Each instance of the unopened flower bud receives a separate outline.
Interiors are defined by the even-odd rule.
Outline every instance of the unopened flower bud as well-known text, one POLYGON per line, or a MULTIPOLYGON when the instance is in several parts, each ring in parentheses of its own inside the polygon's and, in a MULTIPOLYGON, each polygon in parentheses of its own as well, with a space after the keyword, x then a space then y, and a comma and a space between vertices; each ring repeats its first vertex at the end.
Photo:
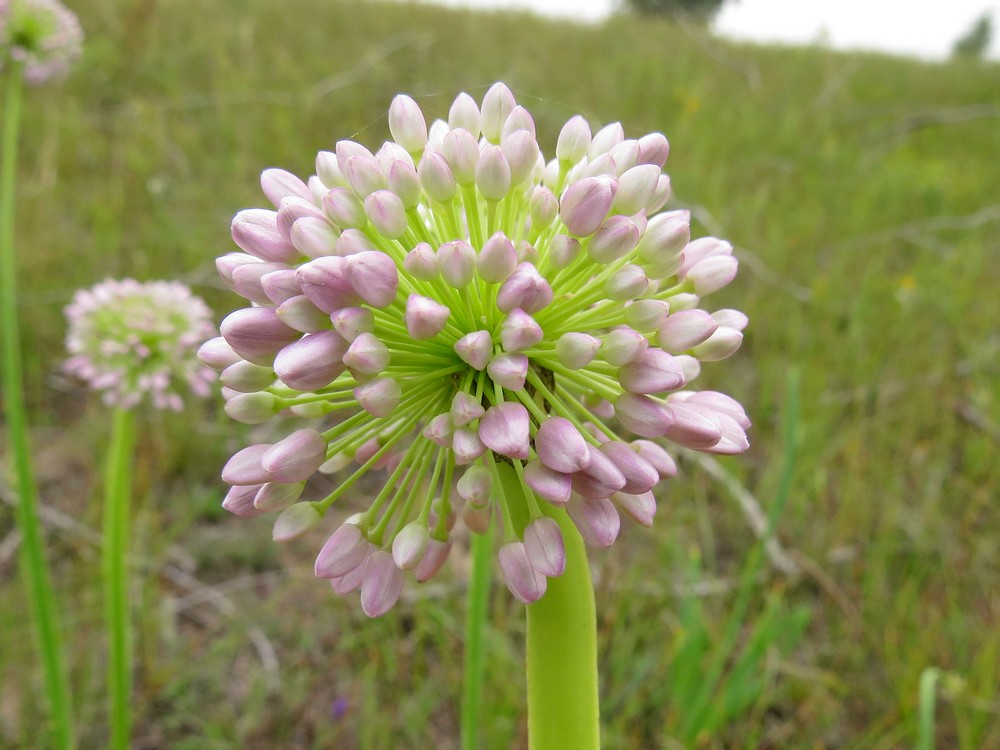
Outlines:
POLYGON ((220 381, 228 388, 241 393, 253 393, 264 390, 274 382, 275 376, 273 369, 241 360, 224 369, 220 376, 220 381))
POLYGON ((493 351, 492 338, 489 332, 480 330, 467 334, 456 342, 453 348, 460 358, 475 369, 480 371, 485 369, 490 360, 493 351))
POLYGON ((322 202, 324 211, 336 225, 342 229, 353 228, 361 229, 367 225, 368 219, 363 203, 349 190, 344 188, 333 188, 327 193, 322 202))
POLYGON ((372 553, 365 567, 361 588, 361 607, 367 616, 377 618, 387 613, 396 603, 402 591, 404 580, 402 572, 396 565, 391 554, 383 549, 372 553))
POLYGON ((503 199, 509 192, 512 184, 511 169, 507 160, 499 146, 485 145, 482 149, 476 168, 475 181, 480 193, 488 200, 498 201, 503 199))
POLYGON ((273 308, 257 307, 238 310, 225 317, 220 326, 220 331, 232 349, 245 359, 256 364, 270 365, 276 353, 299 337, 299 333, 285 325, 280 319, 273 308))
POLYGON ((474 99, 463 91, 455 99, 449 111, 448 124, 453 131, 462 128, 476 137, 480 134, 480 110, 474 99))
POLYGON ((561 201, 560 216, 570 233, 578 237, 586 237, 597 231, 604 221, 612 204, 618 188, 618 182, 615 178, 601 176, 582 179, 569 186, 561 201))
POLYGON ((464 186, 473 184, 476 180, 476 170, 480 155, 480 149, 475 137, 468 131, 464 129, 458 129, 450 132, 445 136, 442 146, 443 152, 447 160, 454 178, 457 184, 464 186))
POLYGON ((525 527, 524 536, 524 545, 529 561, 534 569, 548 577, 557 577, 562 575, 565 570, 566 558, 562 534, 558 524, 554 519, 547 517, 541 517, 533 520, 525 527))
POLYGON ((431 246, 425 242, 421 242, 414 249, 410 251, 404 259, 404 267, 409 274, 422 281, 432 281, 440 275, 440 265, 436 254, 431 246))
POLYGON ((637 213, 645 208, 652 196, 661 173, 659 167, 651 164, 642 164, 632 167, 623 172, 619 179, 619 189, 615 198, 614 209, 622 214, 629 215, 637 213))
POLYGON ((263 511, 271 512, 285 509, 297 500, 303 491, 306 482, 291 483, 269 482, 260 487, 255 496, 253 502, 256 508, 263 511))
POLYGON ((492 488, 492 475, 486 467, 478 465, 470 466, 457 483, 457 491, 462 498, 471 503, 478 505, 484 505, 488 502, 492 488))
POLYGON ((402 570, 413 570, 423 558, 430 540, 430 536, 427 525, 416 519, 402 528, 393 540, 392 549, 392 555, 395 565, 402 570))
POLYGON ((286 542, 299 538, 317 526, 323 518, 312 503, 296 503, 283 511, 276 520, 273 528, 272 537, 274 542, 286 542))
POLYGON ((375 417, 387 417, 397 408, 402 397, 402 391, 397 381, 390 377, 380 377, 359 385, 353 390, 353 394, 360 406, 375 417))
POLYGON ((569 474, 584 470, 588 467, 591 461, 591 454, 587 442, 576 428, 569 420, 562 417, 552 416, 541 423, 535 437, 535 449, 539 459, 545 466, 557 472, 569 474))
POLYGON ((625 308, 625 319, 629 326, 641 331, 655 331, 661 326, 667 315, 669 308, 668 304, 660 300, 650 299, 641 299, 635 301, 625 308))
POLYGON ((529 416, 525 407, 518 403, 506 402, 491 407, 480 420, 479 429, 479 437, 487 448, 507 457, 524 460, 528 459, 530 450, 529 439, 529 416))
POLYGON ((405 324, 410 335, 415 339, 420 340, 434 337, 444 329, 450 316, 449 308, 432 299, 411 293, 407 301, 405 316, 405 324))
POLYGON ((367 375, 376 375, 382 372, 388 366, 390 359, 389 351, 383 343, 372 333, 361 333, 352 342, 343 356, 343 364, 351 369, 367 375))
POLYGON ((560 270, 567 267, 573 263, 579 255, 581 247, 579 241, 566 235, 557 235, 550 244, 550 263, 554 270, 560 270))
POLYGON ((516 352, 530 348, 542 340, 545 335, 535 319, 519 308, 515 308, 507 316, 501 325, 501 343, 506 352, 516 352))
POLYGON ((444 243, 437 251, 437 257, 441 275, 448 284, 457 289, 465 288, 473 279, 475 275, 477 262, 476 253, 469 243, 461 239, 444 243))
POLYGON ((372 224, 378 232, 389 239, 399 239, 404 235, 408 227, 405 207, 399 196, 389 190, 377 190, 365 198, 364 204, 365 210, 372 224))
POLYGON ((574 370, 586 367, 594 358, 601 345, 601 340, 587 334, 575 332, 569 332, 564 334, 557 340, 555 350, 560 363, 569 368, 574 370))
POLYGON ((277 212, 261 209, 246 209, 237 213, 231 224, 231 234, 235 243, 248 254, 265 261, 288 263, 295 262, 299 254, 290 241, 282 236, 277 227, 277 212))
POLYGON ((471 395, 462 391, 458 391, 453 398, 450 411, 453 421, 456 426, 464 426, 480 418, 486 412, 480 401, 471 395))
POLYGON ((448 161, 445 156, 435 151, 427 151, 418 165, 418 172, 423 189, 431 199, 443 203, 450 201, 455 195, 457 188, 456 178, 448 161))
POLYGON ((582 497, 566 506, 569 514, 584 540, 592 546, 603 549, 611 546, 617 538, 620 531, 620 517, 612 502, 606 498, 586 498, 582 497))
POLYGON ((558 214, 559 203, 554 193, 546 187, 536 187, 529 200, 529 214, 534 231, 540 231, 550 226, 558 214))
POLYGON ((302 481, 312 476, 326 459, 327 444, 320 433, 311 429, 301 429, 292 433, 270 447, 261 455, 261 466, 274 481, 290 483, 302 481))
POLYGON ((593 160, 600 155, 609 152, 618 144, 624 140, 624 130, 620 122, 613 122, 600 129, 593 137, 588 152, 588 159, 593 160))
POLYGON ((368 550, 369 543, 356 524, 346 523, 339 527, 324 545, 316 559, 314 572, 317 577, 330 579, 342 576, 354 569, 363 561, 368 550))
POLYGON ((510 89, 502 83, 495 83, 487 92, 482 101, 480 125, 483 136, 491 143, 498 143, 503 126, 516 105, 516 101, 510 89))
POLYGON ((550 469, 537 460, 526 463, 524 467, 524 481, 538 496, 555 505, 562 506, 568 502, 572 491, 571 476, 550 469))
POLYGON ((645 273, 641 267, 631 264, 622 267, 610 276, 605 283, 604 292, 609 299, 617 301, 625 301, 634 299, 645 293, 649 286, 645 273))
POLYGON ((556 155, 559 160, 573 164, 579 161, 586 155, 591 143, 592 135, 591 128, 584 117, 576 115, 565 123, 560 132, 556 146, 556 155))
POLYGON ((417 153, 422 151, 427 142, 427 129, 426 122, 418 104, 410 97, 402 94, 395 97, 389 107, 388 120, 389 129, 393 139, 410 153, 417 153))
POLYGON ((529 365, 528 358, 522 354, 504 352, 494 356, 486 367, 487 373, 493 381, 503 387, 513 391, 519 391, 524 387, 529 365))
POLYGON ((513 243, 501 232, 497 232, 486 241, 476 261, 476 270, 481 279, 489 283, 503 283, 514 271, 518 262, 513 243))
POLYGON ((738 262, 735 257, 721 255, 703 259, 688 270, 685 279, 693 285, 694 293, 700 296, 710 294, 726 286, 736 277, 738 262))
POLYGON ((703 361, 721 361, 733 355, 741 346, 743 339, 743 335, 741 331, 721 325, 709 338, 692 349, 694 356, 703 361))
POLYGON ((232 456, 223 468, 221 476, 222 480, 228 484, 237 486, 260 485, 273 480, 261 464, 261 460, 265 453, 271 448, 271 444, 255 444, 242 449, 232 456))
POLYGON ((520 601, 526 605, 535 602, 545 593, 547 582, 545 575, 534 568, 529 560, 524 543, 520 542, 508 542, 500 547, 498 554, 498 560, 506 584, 511 593, 520 601))
POLYGON ((718 329, 718 324, 709 314, 702 310, 694 309, 676 312, 668 316, 660 326, 658 337, 659 344, 663 349, 672 354, 678 354, 688 350, 708 339, 718 329))
POLYGON ((475 429, 467 427, 460 427, 455 429, 452 435, 451 448, 455 455, 455 462, 459 465, 466 465, 474 461, 485 453, 486 446, 475 429))
POLYGON ((347 349, 347 342, 334 331, 323 331, 307 335, 282 349, 274 359, 274 369, 279 379, 289 387, 304 391, 313 391, 324 387, 337 378, 344 370, 342 358, 347 349))

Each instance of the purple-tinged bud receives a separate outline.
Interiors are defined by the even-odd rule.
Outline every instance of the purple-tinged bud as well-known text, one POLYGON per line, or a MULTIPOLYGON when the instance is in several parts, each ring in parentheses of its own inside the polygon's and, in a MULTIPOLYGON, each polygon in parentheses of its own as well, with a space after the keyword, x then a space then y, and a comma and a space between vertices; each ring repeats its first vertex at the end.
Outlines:
POLYGON ((547 280, 538 273, 534 266, 528 263, 522 263, 515 271, 503 284, 498 291, 496 304, 501 311, 508 313, 517 307, 529 314, 533 314, 544 308, 553 301, 553 291, 547 280))
POLYGON ((432 247, 427 242, 421 242, 405 256, 403 265, 407 272, 415 278, 424 281, 432 281, 440 275, 440 267, 438 259, 432 247))
POLYGON ((473 504, 466 504, 462 511, 462 519, 463 523, 470 532, 478 534, 484 534, 489 530, 492 514, 492 510, 491 506, 487 505, 478 506, 473 504))
POLYGON ((240 393, 254 393, 265 389, 274 383, 275 376, 272 368, 258 365, 241 360, 225 368, 220 375, 220 380, 224 386, 240 393))
POLYGON ((589 463, 585 469, 572 475, 572 484, 573 490, 582 496, 590 498, 608 497, 614 492, 623 488, 626 481, 623 473, 604 453, 588 444, 587 446, 590 457, 589 463))
POLYGON ((660 479, 676 476, 677 470, 675 461, 665 449, 658 444, 648 440, 636 440, 631 443, 632 448, 657 471, 660 479))
POLYGON ((453 398, 450 411, 453 421, 456 426, 463 426, 468 424, 483 416, 485 410, 480 401, 475 398, 471 395, 462 391, 458 391, 453 398))
POLYGON ((666 318, 659 328, 658 340, 661 347, 672 354, 679 354, 707 340, 718 329, 718 324, 707 312, 697 309, 691 309, 673 313, 666 318))
POLYGON ((626 307, 624 313, 626 321, 631 327, 641 331, 656 331, 665 319, 669 309, 669 305, 661 300, 649 299, 642 299, 635 301, 626 307))
POLYGON ((384 344, 373 333, 360 333, 350 345, 343 357, 343 364, 347 367, 366 375, 376 375, 385 370, 390 360, 390 353, 384 344))
POLYGON ((633 139, 627 139, 617 144, 608 152, 615 161, 618 171, 618 176, 622 175, 628 170, 636 166, 638 155, 638 142, 633 139))
POLYGON ((614 201, 614 209, 622 214, 629 215, 637 213, 644 209, 651 199, 661 173, 659 167, 651 164, 643 164, 629 168, 619 177, 619 189, 614 201))
POLYGON ((644 270, 638 266, 629 264, 621 268, 610 276, 605 283, 604 290, 607 297, 612 300, 619 301, 625 301, 634 299, 645 293, 649 286, 644 270))
POLYGON ((540 424, 535 437, 535 450, 541 463, 552 470, 566 474, 570 474, 587 469, 591 461, 591 453, 587 442, 577 429, 567 418, 552 416, 540 424))
POLYGON ((685 398, 685 402, 691 404, 695 403, 703 405, 732 418, 744 429, 749 429, 751 423, 742 405, 730 396, 716 391, 700 391, 692 393, 685 398))
POLYGON ((550 226, 558 214, 559 203, 557 198, 553 192, 547 188, 539 186, 535 188, 529 200, 529 214, 533 230, 540 231, 550 226))
POLYGON ((475 181, 480 193, 488 200, 500 201, 509 193, 512 184, 511 169, 507 160, 499 146, 485 145, 482 149, 476 166, 475 181))
POLYGON ((353 460, 351 455, 347 453, 337 453, 332 456, 320 467, 319 472, 325 474, 334 474, 349 466, 353 460))
POLYGON ((586 543, 598 548, 608 548, 614 543, 620 531, 620 517, 612 501, 607 498, 586 498, 580 497, 567 505, 567 511, 586 543))
POLYGON ((346 185, 346 181, 338 164, 338 158, 335 153, 328 151, 321 151, 317 154, 315 165, 317 175, 324 185, 331 189, 337 187, 346 185))
POLYGON ((316 558, 314 570, 316 577, 331 579, 343 576, 358 567, 365 558, 369 548, 369 543, 357 525, 350 523, 344 523, 329 538, 316 558))
POLYGON ((324 330, 329 327, 330 317, 319 309, 304 295, 299 295, 282 302, 276 309, 276 313, 283 323, 293 329, 305 333, 312 333, 324 330))
POLYGON ((648 223, 647 228, 637 247, 637 251, 642 262, 655 266, 662 264, 666 260, 673 263, 690 241, 690 211, 679 210, 656 215, 648 223))
POLYGON ((305 482, 291 483, 269 482, 260 487, 253 500, 254 506, 260 511, 270 512, 282 510, 290 506, 297 500, 304 490, 305 482))
POLYGON ((352 342, 363 333, 371 333, 374 329, 374 317, 372 311, 367 308, 359 307, 345 307, 337 310, 330 314, 330 320, 335 331, 348 342, 352 342))
POLYGON ((689 404, 684 401, 670 401, 666 407, 672 416, 672 423, 664 434, 667 439, 679 445, 696 450, 705 450, 717 444, 722 436, 722 429, 718 418, 713 410, 700 404, 689 404))
POLYGON ((586 367, 594 358, 601 345, 601 340, 587 334, 575 332, 569 332, 564 334, 557 340, 555 348, 556 355, 562 365, 574 370, 586 367))
POLYGON ((463 289, 474 279, 477 259, 475 251, 469 243, 463 240, 455 240, 443 244, 437 251, 437 259, 441 275, 448 284, 454 288, 463 289))
POLYGON ((272 533, 272 539, 276 542, 287 542, 301 537, 318 526, 323 518, 312 503, 298 503, 285 509, 278 517, 275 522, 272 533))
POLYGON ((517 104, 506 119, 501 129, 500 140, 502 142, 515 133, 519 131, 529 132, 533 138, 536 134, 535 124, 530 112, 520 105, 517 104))
POLYGON ((387 183, 389 190, 398 197, 405 211, 409 211, 416 208, 420 201, 422 187, 420 178, 415 168, 410 164, 395 158, 390 164, 387 171, 387 183))
POLYGON ((700 303, 701 299, 697 294, 689 293, 679 293, 669 297, 668 302, 670 310, 674 312, 694 308, 700 303))
POLYGON ((419 105, 410 97, 402 94, 395 96, 389 107, 388 118, 389 129, 393 139, 410 153, 417 153, 422 151, 427 142, 427 125, 419 105))
POLYGON ((746 328, 749 322, 748 318, 743 312, 732 309, 722 309, 712 313, 711 316, 717 322, 720 327, 727 327, 742 331, 746 328))
POLYGON ((632 361, 648 348, 648 340, 635 330, 627 327, 621 327, 611 331, 606 335, 602 344, 601 352, 605 360, 613 366, 622 366, 632 361))
POLYGON ((480 125, 483 136, 491 143, 497 143, 499 139, 504 124, 516 106, 515 97, 507 86, 498 82, 489 89, 483 99, 480 114, 480 125))
POLYGON ((480 110, 474 99, 463 91, 455 99, 449 111, 448 124, 452 130, 463 129, 469 132, 475 137, 480 134, 480 110))
POLYGON ((708 339, 692 349, 693 355, 703 361, 721 361, 733 355, 740 347, 744 338, 742 332, 732 328, 720 326, 708 339))
POLYGON ((541 598, 545 592, 547 585, 547 580, 545 575, 534 568, 529 560, 525 545, 521 542, 508 542, 500 547, 498 554, 498 560, 507 587, 514 596, 524 604, 529 605, 541 598))
POLYGON ((374 157, 349 157, 346 161, 346 167, 344 174, 352 190, 362 200, 375 191, 388 188, 385 175, 374 157))
POLYGON ((484 505, 489 501, 492 488, 492 475, 486 467, 479 465, 474 465, 469 468, 457 482, 457 491, 462 498, 471 503, 480 506, 484 505))
POLYGON ((241 358, 221 335, 208 340, 201 345, 197 352, 197 358, 201 363, 214 370, 220 371, 241 360, 241 358))
POLYGON ((641 137, 638 141, 639 154, 638 159, 638 164, 652 164, 661 169, 663 168, 669 155, 669 144, 667 139, 662 133, 654 132, 641 137))
POLYGON ((257 392, 259 393, 242 393, 231 398, 225 404, 225 411, 230 417, 245 424, 259 424, 266 421, 272 417, 280 410, 281 406, 277 398, 269 393, 257 392))
POLYGON ((624 492, 617 492, 612 495, 611 499, 616 506, 638 524, 647 527, 651 527, 655 516, 657 505, 652 491, 632 494, 624 492))
POLYGON ((607 125, 600 130, 593 136, 588 152, 588 158, 592 161, 602 154, 610 152, 613 148, 624 140, 624 131, 622 126, 618 121, 607 125))
POLYGON ((476 180, 476 170, 480 155, 480 149, 475 137, 468 130, 458 129, 450 132, 445 136, 442 146, 443 151, 455 180, 458 184, 464 186, 473 184, 476 180))
POLYGON ((451 447, 454 454, 456 465, 466 465, 473 462, 485 453, 486 446, 475 429, 467 427, 457 427, 452 436, 451 447))
POLYGON ((611 263, 623 257, 633 250, 639 239, 639 230, 635 223, 627 216, 614 215, 601 224, 587 245, 588 256, 595 262, 604 264, 611 263))
POLYGON ((624 390, 636 394, 660 393, 675 390, 683 386, 685 382, 682 371, 670 354, 658 348, 648 348, 619 369, 618 378, 624 390))
POLYGON ((621 425, 635 434, 644 437, 660 437, 664 436, 674 420, 672 411, 659 402, 646 396, 629 393, 624 393, 615 401, 615 415, 621 425))
POLYGON ((486 241, 476 261, 476 270, 481 279, 489 283, 502 283, 514 272, 518 262, 513 243, 501 232, 497 232, 486 241))
POLYGON ((379 377, 375 379, 357 386, 353 391, 353 395, 363 409, 374 416, 381 418, 389 416, 398 406, 402 396, 402 391, 397 381, 391 377, 379 377))
POLYGON ((308 258, 313 259, 336 254, 337 243, 339 235, 325 218, 305 217, 296 220, 291 229, 291 240, 297 251, 308 258))
POLYGON ((524 354, 510 353, 501 353, 492 358, 486 368, 488 374, 493 381, 503 387, 513 391, 519 391, 524 387, 529 365, 528 359, 524 354))
POLYGON ((342 576, 329 579, 331 588, 334 593, 340 595, 346 595, 358 590, 361 586, 368 559, 371 553, 375 549, 373 544, 367 543, 364 557, 358 565, 347 573, 342 576))
POLYGON ((541 341, 545 337, 542 329, 532 317, 519 308, 514 308, 507 316, 501 325, 501 342, 505 351, 510 352, 522 351, 530 348, 541 341))
MULTIPOLYGON (((424 190, 431 199, 445 204, 454 197, 457 189, 457 181, 448 160, 443 154, 429 150, 423 157, 418 166, 418 174, 424 190)), ((478 150, 475 158, 478 160, 478 150)))
POLYGON ((284 238, 278 230, 276 212, 263 209, 246 209, 237 213, 232 221, 231 232, 234 242, 248 254, 265 261, 285 263, 294 263, 298 258, 298 252, 289 241, 284 238))
POLYGON ((395 193, 387 189, 383 190, 377 190, 366 197, 364 201, 364 207, 371 223, 378 232, 389 239, 399 239, 404 235, 408 227, 406 211, 402 201, 395 193))
POLYGON ((525 527, 524 536, 524 543, 529 561, 534 569, 548 577, 557 577, 562 575, 565 570, 566 558, 563 537, 558 524, 554 519, 547 517, 541 517, 532 521, 525 527))
POLYGON ((402 592, 404 581, 403 573, 395 564, 392 554, 382 549, 371 554, 366 564, 361 587, 361 608, 368 617, 375 618, 382 616, 392 609, 402 592))
POLYGON ((663 174, 658 179, 657 185, 649 202, 646 207, 647 213, 651 215, 663 208, 670 199, 672 195, 672 189, 669 175, 663 174))
POLYGON ((558 137, 556 148, 556 155, 559 160, 573 164, 580 161, 586 155, 592 141, 592 132, 587 120, 578 114, 566 122, 562 128, 558 137))
POLYGON ((374 161, 375 158, 371 151, 361 144, 348 140, 340 140, 335 145, 335 150, 338 168, 346 181, 347 168, 346 163, 349 158, 353 157, 366 158, 374 161))
POLYGON ((535 265, 538 261, 540 256, 536 248, 527 241, 522 239, 516 245, 515 253, 519 263, 526 262, 535 265))
POLYGON ((493 350, 492 338, 490 332, 481 330, 467 334, 456 342, 453 347, 455 351, 461 359, 475 369, 480 371, 486 368, 492 356, 493 350))
POLYGON ((254 498, 260 486, 258 483, 244 486, 234 486, 230 488, 222 502, 222 508, 237 516, 244 517, 250 517, 262 515, 265 511, 254 507, 254 498))
POLYGON ((572 490, 571 476, 553 470, 543 465, 540 461, 535 460, 527 462, 524 466, 524 481, 539 497, 557 506, 564 506, 569 500, 572 490))
POLYGON ((268 444, 253 444, 239 451, 228 460, 222 471, 221 479, 228 484, 237 486, 260 485, 272 481, 272 478, 262 466, 261 459, 272 446, 268 444))
POLYGON ((496 453, 515 459, 528 460, 530 451, 529 434, 529 416, 525 407, 518 403, 506 402, 489 408, 479 422, 479 436, 485 446, 496 453))
POLYGON ((453 420, 450 413, 444 413, 438 415, 431 419, 422 432, 423 436, 440 447, 450 447, 454 430, 453 420))
POLYGON ((386 174, 394 161, 398 161, 407 166, 415 169, 415 164, 413 158, 409 152, 398 143, 391 141, 385 141, 375 154, 375 158, 379 165, 386 174))
MULTIPOLYGON (((301 290, 295 280, 295 270, 287 267, 279 267, 260 276, 260 286, 268 301, 260 304, 266 305, 279 305, 291 298, 302 295, 301 290)), ((262 266, 271 264, 256 264, 262 266)))
MULTIPOLYGON (((282 199, 276 217, 276 228, 285 240, 291 241, 291 229, 295 221, 305 217, 324 219, 324 214, 315 201, 307 200, 293 196, 282 199)), ((324 196, 327 191, 323 190, 324 196)))
POLYGON ((533 132, 524 129, 520 129, 504 137, 501 143, 501 150, 508 164, 510 172, 511 185, 517 186, 526 181, 531 174, 537 162, 539 154, 539 148, 533 132))
POLYGON ((695 357, 682 354, 674 357, 684 374, 686 383, 690 383, 697 378, 701 371, 701 365, 699 360, 695 357))
POLYGON ((625 483, 620 491, 631 494, 639 494, 651 490, 659 480, 659 475, 652 465, 624 443, 616 440, 611 440, 601 446, 600 451, 611 460, 623 475, 625 479, 625 483))
POLYGON ((562 198, 560 209, 560 216, 570 233, 578 237, 586 237, 597 231, 604 221, 613 202, 618 186, 617 179, 601 176, 582 179, 569 186, 562 198))
POLYGON ((296 280, 305 295, 321 310, 329 314, 341 308, 357 306, 361 299, 347 278, 347 259, 337 256, 329 256, 315 259, 304 264, 296 270, 296 280))
POLYGON ((238 310, 225 317, 220 326, 220 332, 232 349, 245 359, 256 364, 270 365, 276 353, 299 337, 299 333, 285 325, 280 319, 273 308, 257 307, 238 310))
POLYGON ((691 241, 683 250, 683 263, 678 273, 679 278, 683 279, 694 266, 707 258, 733 255, 733 246, 727 241, 712 237, 704 237, 691 241))
POLYGON ((347 349, 347 342, 334 331, 322 331, 307 335, 282 349, 274 359, 274 368, 279 379, 289 387, 301 391, 314 391, 324 387, 337 378, 344 370, 342 358, 347 349))
POLYGON ((566 235, 556 235, 550 244, 550 264, 554 270, 560 270, 567 267, 573 263, 579 255, 581 248, 579 241, 566 235))
POLYGON ((443 331, 450 316, 450 309, 434 300, 417 294, 412 294, 407 298, 406 310, 404 318, 408 333, 415 339, 420 340, 431 338, 443 331))
POLYGON ((261 187, 266 197, 277 207, 283 198, 292 196, 308 200, 312 200, 312 195, 307 186, 301 179, 286 170, 275 168, 269 168, 262 172, 260 180, 261 187))
POLYGON ((319 432, 311 429, 301 429, 292 433, 270 447, 261 457, 261 466, 274 481, 289 483, 304 481, 314 474, 326 459, 327 443, 319 432))
POLYGON ((688 270, 685 277, 687 281, 693 285, 694 293, 700 296, 706 295, 716 291, 728 285, 736 276, 738 267, 738 260, 732 256, 715 256, 701 260, 688 270))
POLYGON ((403 527, 396 536, 392 545, 392 557, 396 566, 402 570, 412 570, 420 563, 427 549, 430 539, 429 531, 426 525, 418 520, 415 520, 403 527))
POLYGON ((322 203, 325 214, 341 229, 354 228, 361 229, 367 225, 368 218, 362 203, 352 192, 344 188, 333 188, 325 196, 322 203))
POLYGON ((345 276, 359 297, 372 307, 383 308, 391 304, 396 298, 398 287, 398 272, 395 262, 386 254, 380 251, 365 251, 349 256, 346 261, 345 276))
POLYGON ((609 177, 617 177, 618 171, 615 161, 610 154, 605 153, 586 163, 577 175, 577 179, 596 177, 602 176, 609 177))
POLYGON ((414 570, 415 579, 419 582, 424 582, 430 579, 440 570, 447 558, 451 548, 451 543, 442 541, 432 538, 423 557, 414 570))

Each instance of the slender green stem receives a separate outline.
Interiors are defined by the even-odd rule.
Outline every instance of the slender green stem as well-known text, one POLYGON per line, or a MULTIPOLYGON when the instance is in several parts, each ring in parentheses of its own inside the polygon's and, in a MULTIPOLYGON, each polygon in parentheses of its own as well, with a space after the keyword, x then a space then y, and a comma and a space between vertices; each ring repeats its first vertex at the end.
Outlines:
POLYGON ((485 671, 484 634, 487 619, 492 573, 493 543, 493 523, 485 534, 473 534, 471 539, 472 567, 467 598, 462 709, 461 714, 461 750, 474 750, 481 746, 479 741, 481 724, 482 702, 485 671))
POLYGON ((16 269, 13 232, 17 150, 23 68, 19 63, 9 60, 3 111, 3 129, 0 150, 0 337, 2 348, 3 387, 7 428, 15 472, 18 498, 18 521, 23 537, 20 553, 20 568, 28 589, 43 666, 46 689, 52 713, 54 747, 64 750, 75 748, 70 691, 58 626, 58 618, 50 571, 45 555, 37 508, 38 504, 37 489, 31 459, 23 381, 16 288, 16 269))
POLYGON ((128 409, 119 408, 114 411, 112 432, 105 474, 105 497, 102 569, 104 583, 106 624, 108 641, 108 672, 109 718, 111 734, 108 750, 126 750, 129 746, 131 723, 132 654, 129 608, 129 579, 127 567, 127 550, 130 527, 130 514, 132 482, 131 467, 135 437, 134 412, 128 409))
MULTIPOLYGON (((596 622, 596 609, 586 550, 581 536, 565 510, 544 506, 542 512, 556 520, 562 532, 566 555, 566 569, 561 577, 548 579, 547 592, 539 600, 527 607, 527 661, 528 733, 530 750, 599 750, 600 746, 596 622)), ((502 462, 498 467, 506 496, 520 534, 529 518, 523 487, 511 465, 502 462)))

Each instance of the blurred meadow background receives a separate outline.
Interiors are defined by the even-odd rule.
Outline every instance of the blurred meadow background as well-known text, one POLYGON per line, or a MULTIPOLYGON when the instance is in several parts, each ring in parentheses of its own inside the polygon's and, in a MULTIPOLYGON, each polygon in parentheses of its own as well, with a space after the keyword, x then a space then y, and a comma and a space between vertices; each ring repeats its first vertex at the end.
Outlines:
MULTIPOLYGON (((496 79, 505 81, 534 116, 542 149, 551 155, 561 123, 580 112, 596 127, 620 119, 630 138, 659 129, 671 140, 672 206, 692 209, 697 235, 716 234, 735 244, 742 274, 714 303, 744 309, 752 320, 743 349, 723 367, 705 366, 705 382, 742 400, 754 421, 749 453, 712 464, 689 461, 662 496, 654 529, 627 528, 614 548, 591 555, 597 586, 605 748, 984 749, 1000 747, 1000 303, 1000 66, 971 60, 933 63, 869 54, 724 43, 694 25, 622 16, 588 26, 524 15, 345 0, 169 0, 74 0, 87 37, 83 62, 61 86, 29 92, 22 143, 16 225, 29 398, 49 555, 54 566, 83 749, 104 746, 105 713, 98 551, 100 475, 109 421, 97 400, 59 374, 65 328, 62 311, 75 289, 108 277, 183 278, 222 316, 241 304, 215 277, 214 257, 230 250, 229 219, 240 208, 263 205, 257 176, 268 165, 311 175, 315 153, 347 137, 375 147, 389 136, 385 113, 394 93, 413 94, 429 117, 443 116, 458 91, 480 96, 496 79), (921 733, 920 682, 937 673, 934 742, 921 733), (763 550, 756 531, 773 510, 777 536, 763 550)), ((229 421, 217 396, 178 415, 144 414, 136 464, 133 601, 136 620, 135 748, 190 750, 296 748, 457 748, 466 559, 460 549, 433 585, 409 587, 400 606, 376 622, 312 577, 313 556, 337 518, 306 540, 283 547, 272 543, 269 518, 238 519, 222 511, 220 468, 233 451, 268 432, 229 421)), ((0 493, 0 748, 42 748, 46 714, 24 593, 16 573, 16 532, 9 484, 0 493)), ((522 608, 498 584, 491 604, 484 748, 525 748, 522 608)))

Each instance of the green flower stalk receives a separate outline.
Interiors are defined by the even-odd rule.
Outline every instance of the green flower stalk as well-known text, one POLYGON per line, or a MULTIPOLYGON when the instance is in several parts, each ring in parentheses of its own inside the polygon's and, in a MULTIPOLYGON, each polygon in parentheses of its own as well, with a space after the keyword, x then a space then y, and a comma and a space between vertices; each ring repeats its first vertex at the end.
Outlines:
MULTIPOLYGON (((545 655, 535 674, 563 675, 564 697, 552 693, 559 680, 531 680, 529 727, 564 698, 587 708, 590 732, 573 747, 597 747, 596 671, 593 645, 573 649, 551 640, 561 633, 589 645, 593 640, 593 605, 583 546, 609 547, 619 535, 622 516, 650 526, 657 507, 653 487, 677 471, 662 441, 718 454, 745 451, 749 421, 739 403, 721 393, 692 389, 702 362, 725 359, 739 349, 747 317, 735 310, 700 310, 701 299, 731 282, 738 268, 729 243, 715 238, 692 239, 687 211, 661 211, 671 196, 670 178, 662 172, 670 146, 659 132, 629 140, 618 122, 593 133, 588 121, 577 115, 560 130, 555 157, 547 162, 538 147, 533 119, 503 84, 495 84, 479 103, 465 93, 429 128, 415 100, 396 96, 387 115, 392 138, 373 153, 362 144, 346 140, 316 158, 316 174, 304 181, 281 169, 264 170, 260 184, 274 209, 246 209, 233 219, 232 236, 240 250, 217 259, 222 281, 252 304, 223 319, 220 336, 201 347, 201 361, 220 371, 229 415, 252 425, 286 412, 312 422, 273 443, 251 445, 234 455, 221 474, 231 486, 223 507, 244 517, 279 511, 273 538, 287 542, 320 525, 331 508, 371 471, 385 471, 386 482, 367 510, 340 523, 319 553, 314 570, 340 595, 360 590, 362 610, 379 617, 396 604, 409 571, 418 582, 431 578, 446 561, 458 519, 475 535, 496 527, 499 566, 509 591, 529 609, 529 653, 545 655), (306 485, 316 472, 342 476, 334 491, 316 497, 306 485), (589 599, 589 606, 544 605, 550 587, 561 602, 589 599), (587 678, 569 680, 583 657, 587 678)), ((556 746, 552 733, 531 731, 534 750, 556 746)))

